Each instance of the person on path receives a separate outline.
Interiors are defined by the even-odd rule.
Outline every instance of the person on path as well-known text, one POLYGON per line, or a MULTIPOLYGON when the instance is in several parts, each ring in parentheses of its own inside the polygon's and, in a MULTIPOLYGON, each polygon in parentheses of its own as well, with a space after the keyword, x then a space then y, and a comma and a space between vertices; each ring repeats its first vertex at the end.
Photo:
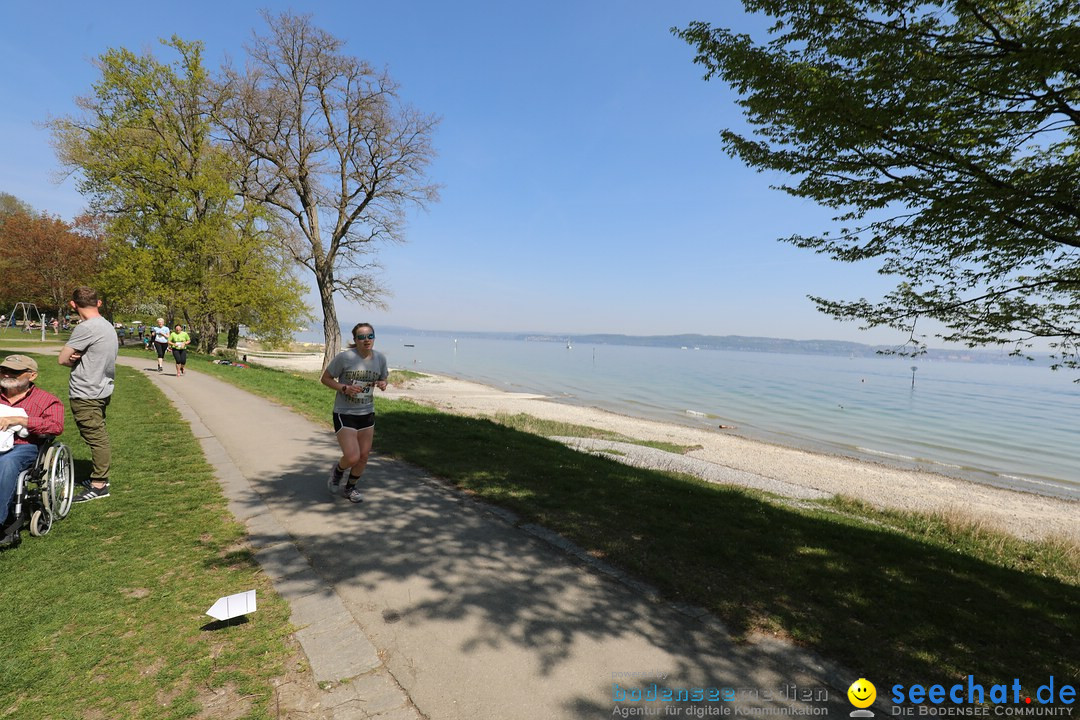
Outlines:
POLYGON ((343 453, 341 459, 335 463, 328 481, 328 488, 333 495, 340 494, 354 503, 363 502, 363 496, 356 486, 366 466, 373 443, 375 418, 373 395, 374 388, 386 389, 388 368, 385 356, 374 350, 375 331, 369 323, 359 323, 352 330, 354 342, 330 362, 320 378, 322 384, 336 391, 333 413, 333 421, 336 437, 343 453), (346 469, 352 469, 343 488, 341 483, 346 469))
POLYGON ((184 331, 181 325, 177 324, 174 332, 170 333, 168 337, 168 345, 172 352, 176 366, 176 373, 178 377, 184 375, 187 358, 187 348, 190 342, 190 337, 188 333, 184 331))
POLYGON ((72 368, 69 383, 69 404, 81 437, 91 449, 92 469, 86 489, 72 501, 77 503, 109 497, 110 493, 109 473, 111 462, 111 446, 106 424, 106 410, 114 390, 115 364, 118 351, 118 338, 112 324, 99 314, 101 302, 93 289, 84 286, 75 289, 70 305, 79 315, 80 321, 61 350, 58 359, 60 365, 72 368))
MULTIPOLYGON (((37 360, 21 354, 13 354, 0 361, 0 435, 3 439, 0 443, 0 529, 6 524, 16 489, 19 474, 33 465, 46 436, 60 436, 64 427, 64 407, 57 397, 37 387, 34 382, 38 376, 37 360)), ((17 545, 19 529, 14 521, 0 539, 0 547, 17 545)))
POLYGON ((157 364, 159 373, 163 372, 163 359, 168 348, 170 331, 163 318, 156 318, 156 326, 152 328, 152 340, 157 356, 157 364))

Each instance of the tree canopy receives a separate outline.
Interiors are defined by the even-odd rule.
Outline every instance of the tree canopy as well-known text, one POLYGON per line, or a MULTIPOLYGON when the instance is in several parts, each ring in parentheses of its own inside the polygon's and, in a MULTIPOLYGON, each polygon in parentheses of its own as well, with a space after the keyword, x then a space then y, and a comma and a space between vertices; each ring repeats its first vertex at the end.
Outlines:
MULTIPOLYGON (((88 215, 81 215, 70 224, 57 217, 27 212, 21 209, 7 214, 0 213, 0 297, 8 303, 33 302, 42 309, 49 308, 59 318, 67 313, 67 303, 74 287, 91 282, 101 265, 104 243, 103 231, 96 219, 88 215)), ((0 309, 7 313, 10 305, 0 309)))
POLYGON ((97 211, 107 218, 109 242, 99 286, 116 306, 158 301, 195 328, 199 350, 208 351, 215 347, 219 329, 243 323, 270 335, 287 335, 307 313, 302 301, 303 287, 291 275, 279 252, 270 221, 259 223, 260 210, 238 192, 242 167, 211 134, 211 80, 202 63, 202 45, 174 38, 164 44, 176 54, 176 61, 165 64, 149 54, 138 55, 125 49, 110 49, 98 61, 101 77, 90 96, 80 99, 83 116, 53 121, 54 140, 62 162, 80 172, 79 185, 97 211))
POLYGON ((19 212, 27 214, 33 214, 34 210, 29 204, 15 196, 5 192, 0 192, 0 218, 19 212))
POLYGON ((673 31, 696 48, 695 62, 705 67, 705 79, 721 78, 737 91, 750 132, 722 131, 726 149, 751 167, 784 173, 793 178, 782 190, 836 210, 840 230, 791 236, 786 241, 845 262, 873 261, 880 273, 898 278, 897 288, 877 300, 810 298, 833 317, 903 330, 917 353, 927 342, 918 321, 926 317, 944 324, 936 338, 969 345, 1008 344, 1016 354, 1026 353, 1035 339, 1047 340, 1059 365, 1077 368, 1080 303, 1080 8, 1074 0, 813 0, 743 0, 747 11, 767 14, 774 22, 762 41, 699 21, 673 31))

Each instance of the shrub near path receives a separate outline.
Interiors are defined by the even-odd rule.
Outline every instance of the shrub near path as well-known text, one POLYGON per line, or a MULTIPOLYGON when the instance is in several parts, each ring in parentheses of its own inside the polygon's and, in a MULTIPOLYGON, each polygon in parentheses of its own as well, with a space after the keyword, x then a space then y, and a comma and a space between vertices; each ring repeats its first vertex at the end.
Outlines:
MULTIPOLYGON (((25 537, 21 547, 0 553, 0 718, 275 718, 274 679, 296 669, 287 604, 273 592, 244 543, 244 528, 229 515, 221 491, 189 427, 154 385, 138 371, 117 366, 117 390, 107 414, 113 452, 111 498, 79 505, 44 538, 25 537), (260 609, 244 622, 216 628, 204 613, 218 597, 255 588, 260 609)), ((67 402, 67 370, 58 366, 53 356, 38 356, 41 372, 38 384, 67 402)), ((89 454, 68 412, 62 440, 73 449, 78 479, 89 475, 89 454)))

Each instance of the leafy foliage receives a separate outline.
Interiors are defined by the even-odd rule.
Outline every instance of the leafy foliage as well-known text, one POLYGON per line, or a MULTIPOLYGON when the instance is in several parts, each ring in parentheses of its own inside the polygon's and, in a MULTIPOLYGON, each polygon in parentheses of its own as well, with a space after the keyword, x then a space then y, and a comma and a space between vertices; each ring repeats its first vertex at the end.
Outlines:
POLYGON ((29 204, 15 196, 8 193, 4 193, 0 192, 0 218, 8 216, 17 212, 21 212, 30 215, 34 213, 33 209, 29 204))
POLYGON ((747 9, 775 18, 767 43, 698 21, 675 33, 697 48, 695 61, 706 68, 706 79, 720 78, 736 89, 752 135, 724 130, 726 150, 752 167, 793 176, 782 190, 836 210, 842 227, 838 234, 796 235, 785 240, 847 262, 875 260, 880 273, 900 278, 897 288, 878 301, 812 298, 821 310, 837 318, 909 332, 913 353, 926 347, 917 325, 919 318, 939 320, 947 328, 936 337, 969 345, 1012 344, 1017 355, 1027 351, 1035 337, 1049 339, 1061 366, 1076 367, 1080 312, 1080 175, 1076 142, 1080 139, 1080 6, 1070 0, 941 0, 929 3, 906 0, 743 0, 747 9))
POLYGON ((0 294, 4 300, 33 302, 43 308, 50 308, 58 317, 65 314, 67 301, 73 288, 90 280, 100 266, 104 240, 100 224, 92 216, 82 215, 71 224, 50 215, 34 215, 20 210, 0 218, 0 294))
POLYGON ((133 306, 150 300, 163 303, 195 329, 201 350, 213 349, 221 325, 247 324, 263 332, 286 334, 306 311, 302 302, 303 286, 290 274, 271 237, 273 224, 261 222, 259 209, 239 196, 240 166, 212 136, 210 80, 202 62, 202 45, 174 38, 164 44, 178 55, 172 64, 164 64, 149 54, 137 55, 125 49, 110 49, 99 60, 101 75, 92 96, 79 100, 85 117, 53 122, 55 143, 64 162, 81 173, 80 189, 91 198, 94 208, 108 217, 108 252, 99 285, 115 302, 133 306))

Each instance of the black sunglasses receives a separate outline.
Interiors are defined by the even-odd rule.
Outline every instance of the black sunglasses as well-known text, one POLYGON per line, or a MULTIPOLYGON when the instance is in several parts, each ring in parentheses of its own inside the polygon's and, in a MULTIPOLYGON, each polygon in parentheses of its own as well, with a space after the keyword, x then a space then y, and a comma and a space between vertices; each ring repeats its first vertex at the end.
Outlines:
POLYGON ((358 340, 368 339, 369 340, 374 340, 376 336, 373 332, 369 334, 357 334, 353 337, 358 340))

